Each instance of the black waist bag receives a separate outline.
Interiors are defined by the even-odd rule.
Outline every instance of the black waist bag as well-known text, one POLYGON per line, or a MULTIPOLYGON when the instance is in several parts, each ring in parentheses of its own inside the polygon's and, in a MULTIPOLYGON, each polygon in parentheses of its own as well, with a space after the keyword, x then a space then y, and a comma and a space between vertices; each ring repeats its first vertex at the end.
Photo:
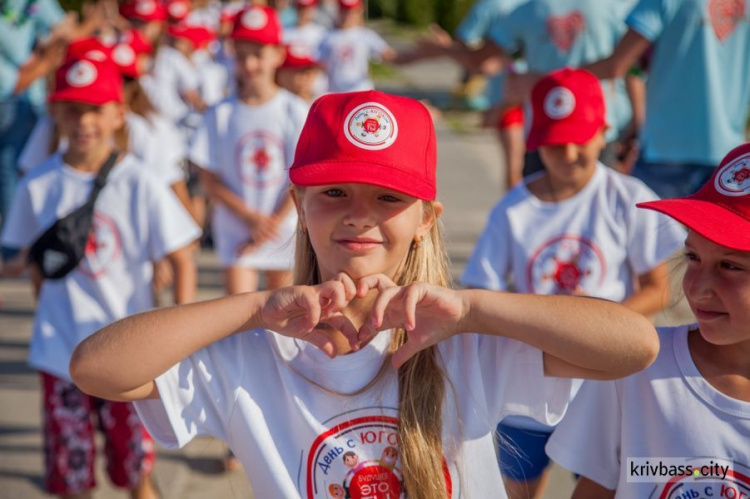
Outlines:
POLYGON ((60 279, 76 268, 85 253, 86 244, 93 224, 94 208, 97 197, 104 186, 107 178, 117 159, 119 153, 113 152, 99 170, 92 189, 88 199, 84 204, 64 217, 59 219, 34 242, 29 250, 28 261, 36 265, 45 279, 60 279))

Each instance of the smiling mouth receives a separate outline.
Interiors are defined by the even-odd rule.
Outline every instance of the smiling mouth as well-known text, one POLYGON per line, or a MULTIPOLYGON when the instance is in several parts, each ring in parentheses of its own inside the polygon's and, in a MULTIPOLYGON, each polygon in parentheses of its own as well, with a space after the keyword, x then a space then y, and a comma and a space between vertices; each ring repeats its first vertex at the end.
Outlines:
POLYGON ((369 251, 374 249, 382 245, 382 243, 378 241, 366 239, 340 239, 335 241, 337 244, 351 251, 360 252, 369 251))
POLYGON ((725 312, 720 312, 707 310, 696 308, 695 313, 697 319, 703 321, 710 321, 710 320, 719 318, 729 315, 725 312))

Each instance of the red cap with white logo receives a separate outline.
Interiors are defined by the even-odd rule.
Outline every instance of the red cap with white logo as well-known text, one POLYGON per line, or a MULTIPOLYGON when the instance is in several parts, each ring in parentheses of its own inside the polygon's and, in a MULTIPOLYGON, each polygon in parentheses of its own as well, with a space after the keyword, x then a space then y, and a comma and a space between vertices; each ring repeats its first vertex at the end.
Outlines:
POLYGON ((531 97, 533 112, 532 124, 527 141, 527 150, 535 150, 544 145, 584 144, 592 139, 596 133, 606 126, 606 110, 603 92, 599 81, 593 74, 581 69, 563 68, 549 74, 537 82, 532 90, 531 97))
POLYGON ((232 40, 239 40, 252 42, 264 45, 280 45, 282 38, 282 30, 280 21, 277 13, 273 8, 262 6, 252 6, 238 13, 235 19, 231 36, 232 40))
POLYGON ((710 180, 695 194, 682 198, 660 200, 637 204, 639 208, 651 209, 668 215, 695 232, 718 245, 735 250, 750 252, 750 142, 735 148, 727 154, 710 180))
POLYGON ((300 69, 318 67, 319 63, 313 57, 308 47, 304 45, 292 43, 286 46, 286 57, 281 67, 283 69, 300 69))
POLYGON ((186 40, 192 43, 195 48, 200 48, 205 46, 215 39, 215 34, 208 29, 202 26, 180 25, 173 25, 168 28, 167 33, 169 36, 186 40))
POLYGON ((432 119, 426 107, 414 99, 373 91, 329 94, 318 99, 311 108, 299 139, 293 164, 290 170, 290 180, 294 185, 309 186, 343 183, 358 183, 382 186, 424 200, 433 200, 436 196, 436 140, 432 119))
POLYGON ((363 4, 362 0, 340 0, 338 1, 340 10, 349 10, 357 8, 362 6, 363 4))
POLYGON ((49 98, 49 102, 64 101, 79 102, 88 104, 101 105, 111 102, 123 103, 123 84, 121 75, 116 66, 108 59, 104 60, 86 59, 70 59, 56 71, 55 88, 49 98))
POLYGON ((159 21, 165 21, 167 18, 167 12, 165 6, 160 2, 156 0, 128 0, 120 6, 119 10, 121 15, 128 20, 136 20, 144 22, 159 21))

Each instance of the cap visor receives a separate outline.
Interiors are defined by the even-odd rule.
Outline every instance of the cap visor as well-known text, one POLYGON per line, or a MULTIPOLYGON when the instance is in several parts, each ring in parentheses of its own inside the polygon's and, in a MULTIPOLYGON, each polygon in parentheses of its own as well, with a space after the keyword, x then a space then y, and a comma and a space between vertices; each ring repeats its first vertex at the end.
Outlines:
POLYGON ((593 138, 597 131, 604 127, 604 123, 600 124, 585 123, 579 124, 558 122, 544 128, 536 127, 532 126, 532 128, 527 139, 527 149, 531 151, 535 150, 542 146, 553 145, 561 145, 569 143, 578 144, 584 144, 593 138))
POLYGON ((374 185, 394 190, 427 201, 436 199, 436 188, 419 178, 382 164, 347 162, 343 163, 315 163, 290 169, 290 179, 293 184, 301 186, 315 186, 333 184, 354 183, 374 185))
POLYGON ((48 102, 58 102, 62 101, 83 103, 100 106, 110 102, 122 103, 122 97, 107 96, 103 96, 97 95, 97 92, 89 90, 81 92, 81 89, 67 89, 51 93, 48 102))
POLYGON ((638 203, 637 207, 656 211, 669 216, 710 241, 721 246, 740 251, 750 251, 750 221, 715 203, 691 198, 680 198, 638 203))

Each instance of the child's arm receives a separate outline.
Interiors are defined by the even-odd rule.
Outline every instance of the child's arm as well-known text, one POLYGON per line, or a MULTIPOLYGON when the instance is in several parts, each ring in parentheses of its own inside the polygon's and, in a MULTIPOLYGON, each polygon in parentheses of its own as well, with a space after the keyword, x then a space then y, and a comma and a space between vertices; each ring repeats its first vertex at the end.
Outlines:
MULTIPOLYGON (((343 283, 331 281, 317 286, 298 286, 278 289, 272 292, 245 293, 208 301, 156 310, 132 316, 113 323, 84 340, 74 351, 70 365, 70 373, 77 386, 87 393, 106 399, 127 401, 159 397, 154 380, 178 362, 204 347, 238 332, 258 328, 267 328, 284 335, 297 337, 314 344, 330 355, 334 355, 334 347, 327 335, 314 328, 321 320, 341 311, 352 296, 343 283)), ((350 330, 349 335, 357 333, 350 330)))
POLYGON ((614 499, 616 491, 614 490, 607 489, 595 482, 581 475, 570 499, 614 499))
POLYGON ((505 293, 483 290, 454 290, 418 282, 403 288, 383 283, 384 276, 371 276, 360 281, 357 293, 362 296, 375 286, 383 289, 375 302, 372 319, 351 342, 356 344, 384 329, 405 326, 410 338, 393 356, 393 363, 396 368, 417 352, 459 333, 468 332, 507 337, 527 343, 543 351, 545 374, 549 376, 595 379, 616 379, 644 369, 656 358, 659 346, 658 338, 653 327, 645 317, 618 304, 598 299, 561 296, 543 296, 505 293))
POLYGON ((667 264, 661 264, 655 268, 638 276, 639 290, 631 295, 621 303, 630 309, 647 316, 649 316, 662 310, 669 301, 669 283, 668 268, 667 264))
POLYGON ((193 258, 193 256, 190 244, 170 253, 166 256, 172 268, 172 273, 174 277, 173 290, 174 302, 177 304, 189 303, 194 301, 197 287, 197 278, 196 267, 193 258))
POLYGON ((247 225, 253 231, 254 243, 259 244, 264 241, 272 239, 278 235, 278 224, 273 218, 256 211, 252 210, 246 206, 243 200, 223 183, 217 174, 204 168, 199 168, 199 172, 200 180, 210 198, 215 201, 223 204, 247 225))

